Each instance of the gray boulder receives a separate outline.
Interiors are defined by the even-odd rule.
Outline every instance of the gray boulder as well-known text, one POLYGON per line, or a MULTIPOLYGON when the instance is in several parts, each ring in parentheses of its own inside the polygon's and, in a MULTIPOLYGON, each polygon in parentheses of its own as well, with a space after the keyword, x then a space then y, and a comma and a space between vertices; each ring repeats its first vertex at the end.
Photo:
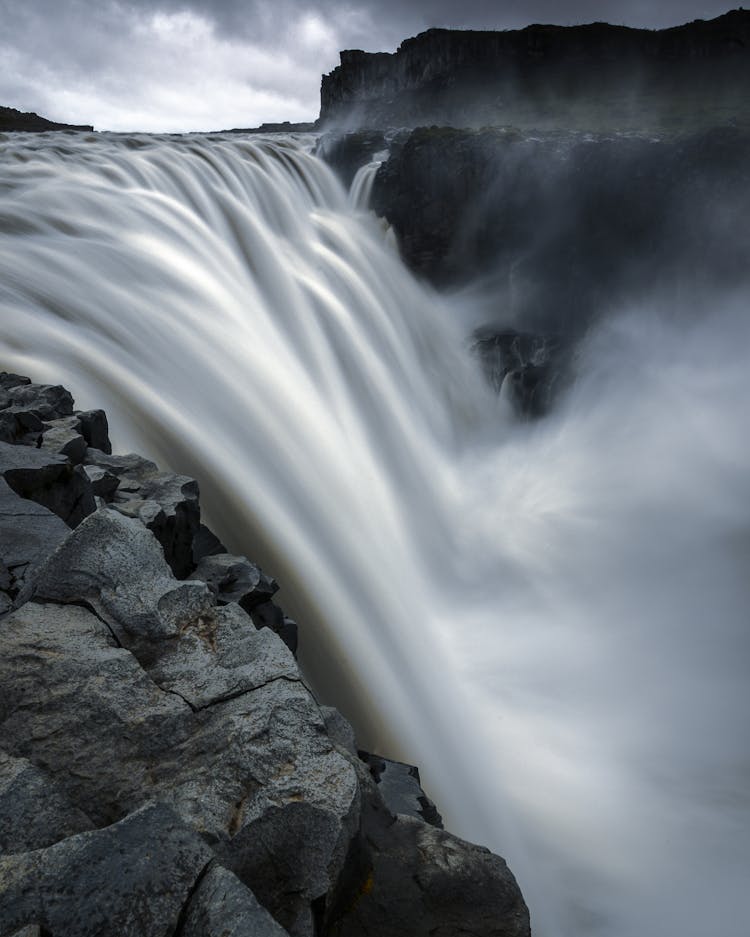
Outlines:
POLYGON ((245 611, 250 612, 259 604, 269 601, 279 588, 277 582, 244 557, 224 553, 207 556, 201 559, 195 570, 195 577, 207 583, 217 597, 217 601, 221 604, 233 602, 239 604, 245 611))
POLYGON ((0 473, 11 488, 20 496, 42 505, 56 514, 71 527, 77 526, 83 518, 95 510, 94 496, 89 481, 80 467, 74 468, 63 455, 23 446, 0 442, 0 473))
POLYGON ((66 602, 87 602, 107 622, 123 645, 137 647, 139 640, 163 640, 177 637, 184 632, 201 629, 201 615, 213 620, 213 600, 207 585, 197 582, 179 582, 175 580, 154 537, 139 521, 125 517, 113 510, 103 509, 88 517, 37 570, 25 598, 66 602))
POLYGON ((383 811, 370 816, 365 825, 365 844, 356 869, 357 877, 344 901, 331 915, 330 931, 340 937, 461 937, 530 937, 529 913, 515 879, 503 860, 481 847, 471 844, 412 817, 399 815, 395 820, 383 811))
POLYGON ((20 411, 32 411, 45 421, 53 420, 72 415, 74 403, 72 395, 63 387, 59 385, 41 385, 29 383, 21 383, 10 386, 6 385, 3 389, 9 400, 12 409, 20 411))
POLYGON ((48 846, 71 835, 92 829, 93 825, 81 810, 72 806, 67 798, 45 773, 25 759, 14 758, 0 750, 0 854, 20 853, 48 846))
MULTIPOLYGON (((0 598, 5 593, 5 610, 21 588, 28 573, 52 553, 71 531, 61 519, 46 508, 34 502, 21 498, 0 477, 0 598)), ((4 609, 0 603, 0 615, 4 609)))
POLYGON ((218 864, 212 864, 202 879, 191 900, 185 915, 181 937, 289 937, 287 933, 259 903, 251 891, 238 880, 236 876, 218 864))
POLYGON ((73 836, 46 849, 0 858, 0 933, 10 933, 33 921, 54 935, 70 937, 160 937, 177 932, 181 913, 200 874, 212 858, 210 850, 195 832, 186 828, 172 811, 159 803, 144 808, 110 827, 73 836))
POLYGON ((418 767, 390 760, 378 755, 360 751, 359 756, 369 769, 385 804, 394 815, 400 814, 415 817, 441 829, 443 828, 442 819, 434 803, 422 789, 418 767))
POLYGON ((88 448, 86 441, 80 431, 80 422, 77 416, 69 416, 47 423, 41 435, 41 448, 45 450, 65 456, 74 466, 83 462, 88 448))
POLYGON ((109 437, 108 421, 104 410, 97 409, 86 411, 77 411, 76 415, 78 419, 81 433, 85 439, 88 446, 94 448, 107 454, 111 453, 111 443, 109 437))

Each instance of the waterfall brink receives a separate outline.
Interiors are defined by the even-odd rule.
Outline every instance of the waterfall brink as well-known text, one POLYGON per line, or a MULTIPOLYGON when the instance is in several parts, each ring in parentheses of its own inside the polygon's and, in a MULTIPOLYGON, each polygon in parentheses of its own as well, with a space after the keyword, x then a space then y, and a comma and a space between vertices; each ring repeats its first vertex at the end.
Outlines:
POLYGON ((550 418, 519 425, 480 379, 460 325, 473 317, 467 301, 431 293, 405 270, 375 219, 350 209, 347 195, 303 139, 79 135, 0 137, 0 366, 71 387, 80 406, 106 406, 116 441, 200 478, 211 523, 231 547, 261 560, 284 584, 283 600, 302 620, 303 663, 322 698, 339 704, 356 723, 363 744, 417 762, 452 831, 503 853, 521 882, 537 937, 747 936, 750 920, 745 893, 749 856, 748 789, 750 478, 747 462, 750 324, 744 295, 713 296, 709 317, 694 309, 678 317, 663 296, 649 296, 605 321, 580 350, 577 381, 550 418))

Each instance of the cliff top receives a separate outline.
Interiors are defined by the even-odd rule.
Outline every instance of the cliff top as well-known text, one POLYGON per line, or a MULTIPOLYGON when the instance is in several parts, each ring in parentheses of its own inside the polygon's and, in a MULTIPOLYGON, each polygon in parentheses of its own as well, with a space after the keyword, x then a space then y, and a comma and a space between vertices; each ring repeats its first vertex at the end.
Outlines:
POLYGON ((0 132, 13 132, 17 131, 32 132, 58 131, 62 130, 93 131, 93 125, 75 125, 53 122, 32 112, 23 112, 13 108, 0 106, 0 132))

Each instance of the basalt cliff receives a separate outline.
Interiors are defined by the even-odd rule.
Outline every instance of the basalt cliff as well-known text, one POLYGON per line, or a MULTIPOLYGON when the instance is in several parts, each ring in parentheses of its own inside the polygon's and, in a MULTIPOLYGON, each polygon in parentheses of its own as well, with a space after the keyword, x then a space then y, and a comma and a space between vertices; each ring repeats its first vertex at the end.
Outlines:
POLYGON ((747 89, 750 85, 750 11, 739 9, 709 21, 700 20, 674 28, 655 31, 597 23, 573 27, 533 25, 521 30, 489 32, 431 29, 403 42, 394 54, 348 50, 341 52, 341 64, 322 79, 320 123, 322 127, 411 127, 428 124, 460 126, 511 125, 522 128, 609 129, 677 128, 704 125, 707 118, 748 122, 750 118, 747 89))

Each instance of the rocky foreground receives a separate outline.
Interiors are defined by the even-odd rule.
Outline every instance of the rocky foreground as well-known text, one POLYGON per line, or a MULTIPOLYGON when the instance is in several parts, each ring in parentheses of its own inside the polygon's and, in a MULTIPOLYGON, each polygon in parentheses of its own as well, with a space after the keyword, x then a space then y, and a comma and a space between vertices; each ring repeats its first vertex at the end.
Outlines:
POLYGON ((463 935, 529 937, 529 915, 515 880, 503 860, 442 830, 439 815, 421 790, 415 769, 356 751, 352 730, 339 713, 318 703, 295 662, 296 627, 273 601, 277 583, 244 557, 230 556, 200 520, 199 488, 192 478, 166 473, 139 455, 112 455, 103 411, 78 412, 65 388, 33 384, 25 377, 1 373, 0 386, 0 935, 176 937, 406 937, 463 935))

